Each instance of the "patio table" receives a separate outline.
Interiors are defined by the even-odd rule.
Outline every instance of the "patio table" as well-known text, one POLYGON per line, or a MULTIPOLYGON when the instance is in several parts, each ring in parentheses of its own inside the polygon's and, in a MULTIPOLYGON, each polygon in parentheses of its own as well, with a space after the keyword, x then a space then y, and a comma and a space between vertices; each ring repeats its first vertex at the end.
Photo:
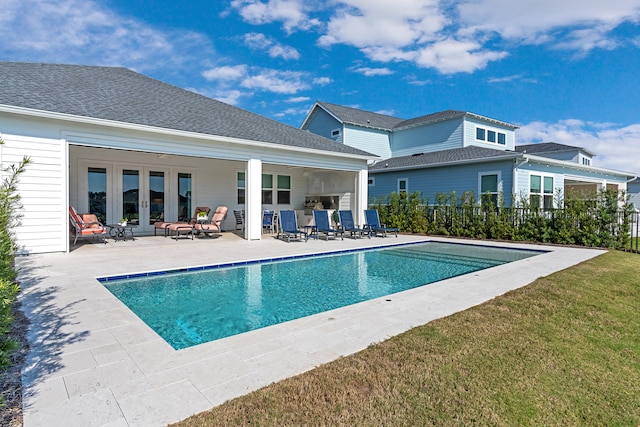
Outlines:
POLYGON ((127 231, 128 231, 130 235, 132 240, 135 240, 134 235, 133 228, 137 227, 137 225, 131 224, 124 225, 118 224, 105 224, 109 229, 109 235, 117 241, 121 240, 126 241, 127 231))

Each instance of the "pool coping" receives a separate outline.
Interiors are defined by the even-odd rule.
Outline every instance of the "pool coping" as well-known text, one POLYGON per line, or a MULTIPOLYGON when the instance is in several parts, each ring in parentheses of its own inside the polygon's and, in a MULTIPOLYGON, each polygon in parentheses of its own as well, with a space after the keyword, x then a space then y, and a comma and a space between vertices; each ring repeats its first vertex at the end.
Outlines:
MULTIPOLYGON (((129 253, 109 252, 112 265, 83 264, 106 250, 92 246, 83 254, 51 254, 18 259, 23 287, 21 298, 23 309, 32 322, 29 338, 31 348, 23 374, 24 394, 24 426, 91 425, 127 426, 166 425, 220 404, 225 401, 363 349, 414 327, 468 308, 525 285, 540 277, 589 259, 605 252, 600 250, 402 235, 397 241, 356 242, 302 243, 298 245, 270 241, 250 242, 211 243, 224 253, 222 262, 242 261, 272 251, 298 256, 312 253, 323 254, 340 244, 340 251, 374 246, 389 246, 404 242, 442 241, 475 245, 543 250, 549 252, 484 270, 386 296, 175 351, 95 279, 115 269, 117 275, 144 262, 152 269, 159 252, 165 256, 164 264, 179 263, 178 256, 185 246, 167 244, 153 253, 146 247, 128 246, 129 253)), ((209 249, 205 241, 189 247, 209 249)), ((149 241, 165 244, 161 239, 149 241)))

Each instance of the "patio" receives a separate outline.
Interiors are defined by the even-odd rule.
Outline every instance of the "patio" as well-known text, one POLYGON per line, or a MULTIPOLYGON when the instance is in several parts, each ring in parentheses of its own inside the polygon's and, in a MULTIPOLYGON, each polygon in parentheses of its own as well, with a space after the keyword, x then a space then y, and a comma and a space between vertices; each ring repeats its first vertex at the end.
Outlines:
POLYGON ((262 241, 247 241, 230 231, 213 238, 175 240, 151 236, 116 242, 77 245, 71 253, 55 253, 19 257, 22 308, 31 321, 29 337, 31 347, 24 374, 24 426, 135 426, 166 425, 267 385, 360 350, 419 325, 478 304, 552 273, 596 256, 603 251, 588 249, 520 245, 490 242, 494 246, 524 247, 551 250, 545 254, 423 287, 242 334, 178 351, 174 350, 105 289, 95 278, 100 276, 207 265, 234 261, 300 254, 423 240, 460 241, 420 236, 411 236, 335 241, 314 240, 286 243, 266 235, 262 241))

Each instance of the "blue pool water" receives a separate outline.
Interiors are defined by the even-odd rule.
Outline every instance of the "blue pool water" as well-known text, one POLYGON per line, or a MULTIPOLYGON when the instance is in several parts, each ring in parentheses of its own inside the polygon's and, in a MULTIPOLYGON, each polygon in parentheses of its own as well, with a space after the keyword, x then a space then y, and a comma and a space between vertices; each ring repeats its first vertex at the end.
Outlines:
POLYGON ((541 252, 433 242, 381 248, 271 262, 261 262, 241 266, 131 278, 100 278, 106 287, 175 349, 180 349, 340 307, 414 288, 445 279, 533 256, 541 252))

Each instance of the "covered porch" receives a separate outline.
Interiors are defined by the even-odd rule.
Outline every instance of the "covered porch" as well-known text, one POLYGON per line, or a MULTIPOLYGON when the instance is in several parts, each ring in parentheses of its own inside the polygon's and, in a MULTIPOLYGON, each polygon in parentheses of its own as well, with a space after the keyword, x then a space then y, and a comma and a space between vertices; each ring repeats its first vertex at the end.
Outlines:
POLYGON ((115 224, 125 218, 130 225, 135 225, 135 236, 147 236, 155 234, 155 222, 189 221, 197 206, 206 206, 214 210, 219 206, 227 206, 228 214, 222 226, 223 231, 233 231, 246 240, 258 240, 263 238, 263 211, 297 210, 300 226, 306 225, 312 216, 304 209, 310 200, 330 200, 325 209, 351 209, 356 217, 363 215, 366 204, 367 172, 365 163, 351 165, 336 159, 331 167, 325 159, 319 162, 308 156, 297 158, 283 155, 277 160, 268 156, 252 156, 240 150, 222 157, 219 153, 203 153, 199 156, 180 154, 171 150, 143 151, 70 142, 68 151, 69 177, 68 181, 69 203, 79 211, 97 214, 103 224, 115 224), (234 211, 243 212, 244 226, 237 226, 234 211))

